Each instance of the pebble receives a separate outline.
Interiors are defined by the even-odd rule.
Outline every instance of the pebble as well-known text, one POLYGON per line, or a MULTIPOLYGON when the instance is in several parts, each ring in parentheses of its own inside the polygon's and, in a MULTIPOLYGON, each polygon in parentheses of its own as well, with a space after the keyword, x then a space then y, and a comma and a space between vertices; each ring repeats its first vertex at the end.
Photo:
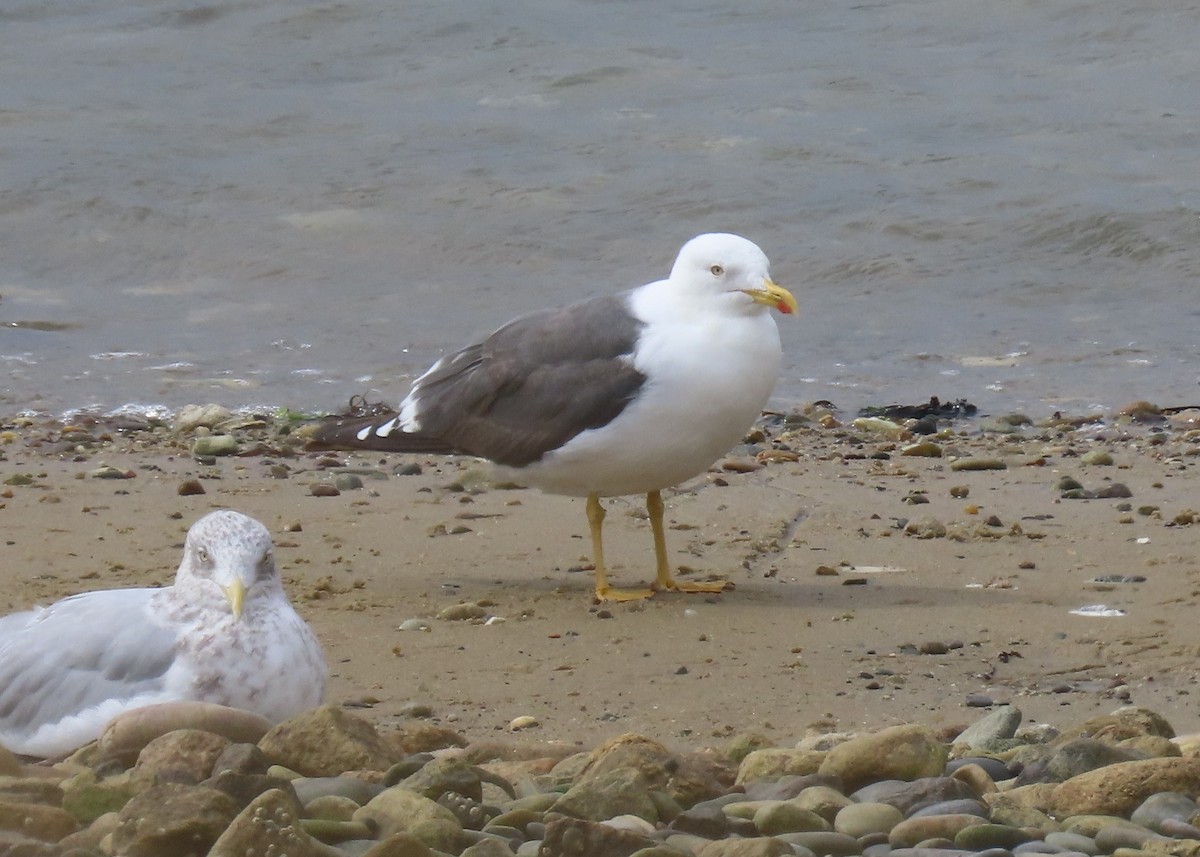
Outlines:
POLYGON ((985 749, 993 742, 1014 737, 1022 719, 1022 713, 1013 705, 999 707, 962 731, 953 742, 957 744, 964 744, 972 749, 985 749))
MULTIPOLYGON (((1021 712, 1009 705, 986 713, 957 735, 953 751, 929 728, 911 723, 852 735, 810 735, 805 749, 770 746, 763 738, 732 743, 742 761, 716 751, 674 752, 645 736, 625 735, 565 759, 549 772, 511 782, 462 755, 463 740, 447 729, 441 744, 427 743, 426 752, 404 755, 366 720, 337 707, 325 706, 274 727, 195 709, 144 709, 107 732, 108 751, 78 755, 70 768, 44 768, 35 781, 10 774, 0 789, 0 818, 33 819, 49 845, 91 851, 108 836, 116 853, 165 853, 164 834, 215 848, 212 854, 289 853, 324 857, 448 855, 455 857, 616 855, 627 857, 1013 857, 1017 855, 1194 855, 1200 758, 1132 753, 1125 744, 1169 754, 1171 726, 1153 711, 1128 707, 1064 728, 1023 731, 1022 758, 1040 758, 1053 779, 998 790, 995 783, 1010 779, 1009 751, 963 750, 1013 740, 1021 712), (100 811, 81 810, 81 787, 106 786, 100 811), (197 722, 231 733, 226 740, 196 729, 197 722), (193 784, 161 781, 185 770, 193 784), (104 765, 103 778, 88 770, 89 763, 104 765), (201 782, 216 767, 223 773, 201 782)), ((532 714, 508 722, 514 733, 538 726, 532 714)), ((523 735, 521 758, 538 758, 523 735)), ((399 716, 420 716, 416 705, 399 716)))
POLYGON ((178 496, 185 496, 202 495, 206 493, 205 489, 200 481, 196 479, 188 479, 181 482, 177 489, 178 496))
POLYGON ((107 465, 103 465, 98 468, 92 470, 89 474, 90 478, 103 479, 125 479, 134 478, 136 474, 131 470, 124 470, 107 465))
POLYGON ((191 452, 194 457, 213 456, 224 456, 233 455, 240 451, 240 445, 236 438, 231 435, 208 435, 195 438, 193 442, 191 452))
POLYGON ((955 472, 988 471, 986 470, 1003 470, 1007 469, 1007 463, 1002 460, 993 458, 968 458, 957 460, 951 463, 951 470, 955 472))

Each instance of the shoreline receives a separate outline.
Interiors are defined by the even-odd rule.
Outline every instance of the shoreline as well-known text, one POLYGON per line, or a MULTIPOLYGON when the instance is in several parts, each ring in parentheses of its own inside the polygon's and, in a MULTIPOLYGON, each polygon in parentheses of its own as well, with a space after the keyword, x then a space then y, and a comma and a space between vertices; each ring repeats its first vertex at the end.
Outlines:
MULTIPOLYGON (((1030 722, 1070 723, 1129 702, 1159 711, 1182 733, 1200 731, 1191 667, 1198 652, 1190 631, 1200 579, 1200 506, 1190 479, 1200 458, 1200 412, 1187 411, 1143 422, 1112 416, 1101 426, 1083 419, 1012 425, 999 418, 955 424, 926 439, 833 413, 766 421, 764 441, 736 449, 707 474, 666 495, 671 561, 689 574, 728 576, 738 588, 719 596, 660 595, 642 604, 593 605, 583 503, 530 490, 493 487, 481 462, 440 457, 304 452, 288 424, 234 415, 185 431, 127 420, 6 420, 1 439, 7 613, 87 589, 169 583, 185 528, 210 508, 231 507, 260 519, 272 531, 287 592, 326 648, 332 672, 328 701, 354 708, 383 729, 417 716, 480 740, 506 732, 516 718, 534 718, 531 736, 581 746, 632 731, 693 748, 752 730, 785 744, 813 729, 843 731, 917 721, 944 729, 972 722, 988 705, 1015 704, 1030 722), (195 458, 197 437, 232 437, 235 454, 195 458), (1112 618, 1071 612, 1100 604, 1125 613, 1112 618), (1060 484, 1065 476, 1081 482, 1080 495, 1060 484)), ((606 533, 616 585, 635 585, 653 574, 649 531, 636 498, 613 499, 606 533)))

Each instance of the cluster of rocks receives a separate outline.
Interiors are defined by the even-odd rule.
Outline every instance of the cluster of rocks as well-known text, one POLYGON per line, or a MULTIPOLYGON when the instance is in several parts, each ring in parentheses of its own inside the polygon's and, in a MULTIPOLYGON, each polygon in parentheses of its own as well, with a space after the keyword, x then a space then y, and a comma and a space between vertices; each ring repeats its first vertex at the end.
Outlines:
POLYGON ((1200 740, 1178 739, 1161 715, 1129 706, 1060 733, 1045 727, 1018 732, 1020 712, 1005 706, 958 734, 945 736, 919 725, 899 725, 868 733, 812 735, 789 748, 770 747, 756 734, 739 735, 728 747, 676 753, 651 738, 627 734, 584 752, 552 743, 468 743, 450 730, 416 722, 387 736, 345 709, 324 705, 270 729, 241 712, 182 702, 131 713, 112 724, 101 739, 58 764, 27 764, 0 755, 0 850, 15 857, 125 855, 144 857, 287 855, 294 857, 756 857, 936 857, 1039 854, 1195 857, 1200 854, 1200 740))

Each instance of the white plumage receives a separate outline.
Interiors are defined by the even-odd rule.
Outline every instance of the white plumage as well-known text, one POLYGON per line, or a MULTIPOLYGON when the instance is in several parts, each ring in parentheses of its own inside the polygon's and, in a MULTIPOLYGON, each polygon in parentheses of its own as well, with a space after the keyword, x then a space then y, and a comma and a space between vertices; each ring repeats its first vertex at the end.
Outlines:
POLYGON ((258 521, 234 511, 215 511, 191 526, 173 586, 97 591, 71 596, 50 606, 0 618, 0 744, 16 753, 46 757, 68 752, 97 737, 116 714, 146 705, 177 700, 198 700, 254 711, 275 723, 321 703, 328 673, 323 653, 313 633, 288 602, 276 570, 269 532, 258 521))

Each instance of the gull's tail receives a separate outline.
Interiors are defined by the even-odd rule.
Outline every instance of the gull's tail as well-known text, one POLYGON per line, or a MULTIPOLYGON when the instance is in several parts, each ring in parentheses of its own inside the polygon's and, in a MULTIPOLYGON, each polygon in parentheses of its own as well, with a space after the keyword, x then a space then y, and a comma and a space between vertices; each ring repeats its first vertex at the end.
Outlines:
POLYGON ((356 395, 345 413, 326 417, 302 427, 297 433, 307 440, 309 450, 352 450, 357 449, 393 452, 448 453, 454 451, 442 439, 400 430, 398 412, 379 403, 369 403, 356 395))

